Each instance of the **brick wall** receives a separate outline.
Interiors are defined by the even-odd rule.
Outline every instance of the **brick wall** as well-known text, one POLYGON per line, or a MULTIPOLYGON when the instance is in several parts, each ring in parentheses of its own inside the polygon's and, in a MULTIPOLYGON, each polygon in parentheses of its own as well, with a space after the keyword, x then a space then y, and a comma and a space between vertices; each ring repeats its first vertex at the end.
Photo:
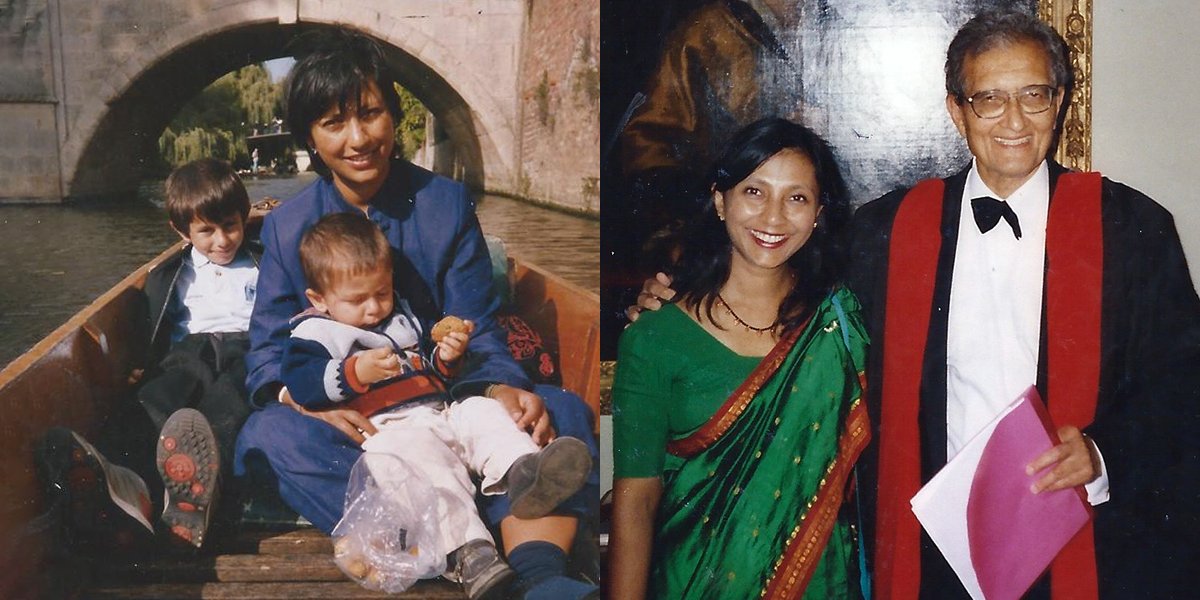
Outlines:
POLYGON ((518 180, 516 194, 593 214, 599 214, 599 40, 600 0, 528 0, 526 31, 519 73, 518 180))

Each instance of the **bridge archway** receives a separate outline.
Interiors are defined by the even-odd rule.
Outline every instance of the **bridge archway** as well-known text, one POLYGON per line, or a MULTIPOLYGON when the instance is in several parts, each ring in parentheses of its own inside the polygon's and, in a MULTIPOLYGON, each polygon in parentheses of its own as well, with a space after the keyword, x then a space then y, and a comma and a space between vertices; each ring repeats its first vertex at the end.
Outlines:
MULTIPOLYGON (((246 65, 288 55, 287 42, 307 30, 334 26, 334 20, 311 17, 295 24, 281 24, 278 20, 245 22, 245 16, 231 14, 227 20, 211 14, 201 25, 193 21, 179 25, 143 45, 124 64, 116 65, 99 94, 103 100, 84 103, 62 150, 63 177, 69 197, 129 194, 141 180, 144 161, 157 152, 157 138, 184 104, 221 75, 246 65)), ((429 33, 404 21, 374 13, 363 23, 346 22, 381 41, 399 83, 411 91, 432 112, 453 153, 454 161, 441 170, 456 174, 474 189, 510 187, 515 177, 511 148, 515 135, 512 98, 502 98, 505 88, 515 95, 515 81, 506 86, 473 72, 466 57, 456 55, 429 33)))

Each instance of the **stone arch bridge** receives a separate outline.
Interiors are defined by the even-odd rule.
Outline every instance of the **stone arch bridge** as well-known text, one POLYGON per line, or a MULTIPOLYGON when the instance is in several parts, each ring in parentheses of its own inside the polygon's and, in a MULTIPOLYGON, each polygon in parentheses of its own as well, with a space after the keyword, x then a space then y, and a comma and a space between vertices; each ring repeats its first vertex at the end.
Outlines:
POLYGON ((433 112, 439 139, 434 169, 460 178, 478 189, 541 200, 585 212, 598 212, 598 96, 588 86, 598 72, 599 1, 593 0, 0 0, 0 201, 57 201, 63 198, 128 194, 141 177, 140 163, 157 150, 157 138, 181 107, 217 77, 245 65, 288 55, 287 43, 303 30, 340 25, 351 25, 383 41, 400 84, 411 90, 433 112), (572 185, 560 186, 563 175, 573 180, 572 185))

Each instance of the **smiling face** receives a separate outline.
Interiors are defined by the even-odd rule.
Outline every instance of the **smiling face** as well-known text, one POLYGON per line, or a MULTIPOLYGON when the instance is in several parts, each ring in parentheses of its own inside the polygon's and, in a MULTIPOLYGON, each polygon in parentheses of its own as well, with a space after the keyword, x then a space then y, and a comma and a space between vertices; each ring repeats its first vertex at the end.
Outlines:
POLYGON ((352 103, 343 109, 335 104, 311 124, 309 143, 331 171, 336 186, 346 200, 355 206, 364 207, 383 184, 389 169, 389 161, 394 145, 394 121, 385 104, 378 86, 373 82, 368 82, 356 107, 352 103))
POLYGON ((207 221, 197 216, 190 223, 187 232, 177 231, 182 238, 192 244, 195 249, 215 264, 223 266, 232 262, 236 256, 244 237, 244 220, 239 212, 225 217, 218 222, 207 221))
POLYGON ((334 278, 326 290, 321 293, 309 287, 305 293, 314 308, 329 315, 334 321, 360 328, 370 328, 392 313, 393 305, 392 273, 390 268, 379 268, 367 273, 357 274, 342 274, 334 278))
MULTIPOLYGON (((1010 100, 999 117, 987 119, 978 117, 965 101, 961 105, 953 95, 947 95, 946 105, 952 119, 975 157, 980 178, 996 193, 1006 198, 1032 176, 1045 158, 1054 140, 1056 121, 1064 89, 1058 88, 1050 109, 1036 114, 1025 114, 1014 98, 1010 100)), ((1031 42, 1018 42, 993 48, 963 61, 967 97, 982 91, 993 90, 1009 93, 1034 85, 1055 85, 1047 55, 1040 46, 1031 42)))
POLYGON ((731 269, 746 268, 772 270, 786 267, 786 263, 811 237, 820 209, 820 190, 813 164, 806 155, 791 149, 784 149, 765 161, 746 178, 725 192, 714 192, 714 201, 718 215, 723 216, 733 251, 731 269))

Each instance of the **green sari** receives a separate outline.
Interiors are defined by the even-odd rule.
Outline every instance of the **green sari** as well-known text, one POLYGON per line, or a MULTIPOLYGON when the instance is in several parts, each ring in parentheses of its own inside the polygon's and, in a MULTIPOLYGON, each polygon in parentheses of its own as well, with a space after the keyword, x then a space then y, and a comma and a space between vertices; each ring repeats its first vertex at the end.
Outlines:
POLYGON ((871 436, 863 399, 863 373, 867 340, 854 296, 841 289, 825 300, 806 324, 788 333, 705 424, 687 436, 669 441, 667 452, 681 458, 665 470, 650 578, 650 597, 671 599, 836 598, 859 597, 856 549, 848 523, 838 519, 854 463, 871 436))

